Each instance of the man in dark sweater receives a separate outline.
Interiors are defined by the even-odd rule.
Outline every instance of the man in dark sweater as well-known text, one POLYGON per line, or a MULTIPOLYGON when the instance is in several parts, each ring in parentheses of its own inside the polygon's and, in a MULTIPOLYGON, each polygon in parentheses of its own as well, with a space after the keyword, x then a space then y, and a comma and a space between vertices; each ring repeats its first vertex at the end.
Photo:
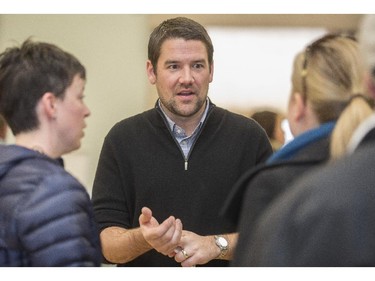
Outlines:
POLYGON ((234 183, 244 172, 267 159, 273 151, 265 133, 257 123, 252 120, 215 106, 207 96, 209 85, 213 78, 213 48, 211 40, 203 26, 187 18, 175 18, 163 22, 151 34, 148 47, 147 73, 150 83, 156 86, 159 97, 155 108, 121 121, 112 128, 105 139, 99 161, 93 188, 93 201, 96 217, 101 229, 101 238, 104 258, 109 262, 124 266, 180 266, 192 266, 205 264, 209 266, 226 266, 231 258, 237 240, 236 226, 228 220, 219 216, 220 210, 234 183))

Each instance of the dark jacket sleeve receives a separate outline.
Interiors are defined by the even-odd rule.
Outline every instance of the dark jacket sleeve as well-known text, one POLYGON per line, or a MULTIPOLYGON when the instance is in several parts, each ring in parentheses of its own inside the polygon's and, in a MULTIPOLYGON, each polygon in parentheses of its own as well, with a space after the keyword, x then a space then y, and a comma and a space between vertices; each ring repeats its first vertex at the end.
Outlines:
MULTIPOLYGON (((373 188, 374 176, 362 167, 371 167, 369 162, 362 166, 355 158, 352 162, 342 162, 335 166, 326 166, 307 176, 302 178, 275 200, 261 216, 254 227, 254 230, 247 244, 238 249, 232 265, 239 266, 331 266, 374 266, 375 255, 374 253, 375 243, 373 238, 375 233, 374 206, 375 193, 373 188)), ((361 155, 369 159, 374 158, 367 154, 361 155)))
POLYGON ((97 227, 95 223, 91 203, 88 194, 81 184, 68 174, 58 174, 44 178, 31 197, 26 199, 24 206, 18 206, 17 219, 16 227, 18 227, 19 238, 21 243, 29 254, 30 266, 99 266, 101 261, 101 253, 99 236, 97 227))

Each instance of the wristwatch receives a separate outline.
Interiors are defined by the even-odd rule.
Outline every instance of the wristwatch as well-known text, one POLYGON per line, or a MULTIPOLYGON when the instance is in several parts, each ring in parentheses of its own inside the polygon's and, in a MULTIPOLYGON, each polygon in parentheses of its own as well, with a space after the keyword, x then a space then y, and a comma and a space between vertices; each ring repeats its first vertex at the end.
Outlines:
POLYGON ((226 254, 228 250, 229 246, 229 244, 227 240, 222 236, 214 235, 216 245, 218 246, 220 250, 220 254, 219 254, 218 258, 223 258, 226 254))

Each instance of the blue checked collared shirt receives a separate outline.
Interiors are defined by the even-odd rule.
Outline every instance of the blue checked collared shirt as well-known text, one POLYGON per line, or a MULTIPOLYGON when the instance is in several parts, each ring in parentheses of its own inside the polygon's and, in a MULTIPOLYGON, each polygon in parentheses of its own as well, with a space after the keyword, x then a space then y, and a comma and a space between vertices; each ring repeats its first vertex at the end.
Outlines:
POLYGON ((184 155, 186 159, 192 146, 194 142, 197 137, 200 130, 205 119, 206 118, 209 106, 209 100, 207 99, 206 103, 206 107, 201 119, 199 123, 191 135, 192 136, 187 136, 185 130, 180 127, 173 122, 167 115, 163 110, 160 104, 160 99, 158 102, 159 107, 163 113, 167 120, 174 137, 179 144, 184 154, 184 155))

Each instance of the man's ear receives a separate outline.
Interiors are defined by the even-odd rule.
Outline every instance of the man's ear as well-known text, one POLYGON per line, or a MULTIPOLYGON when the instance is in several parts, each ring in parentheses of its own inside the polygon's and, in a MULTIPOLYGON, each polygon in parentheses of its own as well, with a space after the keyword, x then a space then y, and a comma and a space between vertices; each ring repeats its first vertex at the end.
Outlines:
POLYGON ((306 103, 303 98, 301 94, 298 92, 294 92, 296 93, 293 93, 290 99, 289 109, 290 113, 290 117, 296 122, 300 121, 303 117, 304 118, 306 110, 306 103))
POLYGON ((55 119, 56 117, 57 111, 56 104, 57 98, 53 93, 49 92, 46 92, 42 97, 40 102, 44 113, 50 119, 55 119))
POLYGON ((213 81, 214 67, 214 61, 212 61, 212 63, 210 67, 210 75, 209 82, 211 83, 213 81))
POLYGON ((150 83, 153 85, 156 83, 156 75, 155 70, 150 60, 148 60, 146 64, 146 69, 148 78, 150 83))

